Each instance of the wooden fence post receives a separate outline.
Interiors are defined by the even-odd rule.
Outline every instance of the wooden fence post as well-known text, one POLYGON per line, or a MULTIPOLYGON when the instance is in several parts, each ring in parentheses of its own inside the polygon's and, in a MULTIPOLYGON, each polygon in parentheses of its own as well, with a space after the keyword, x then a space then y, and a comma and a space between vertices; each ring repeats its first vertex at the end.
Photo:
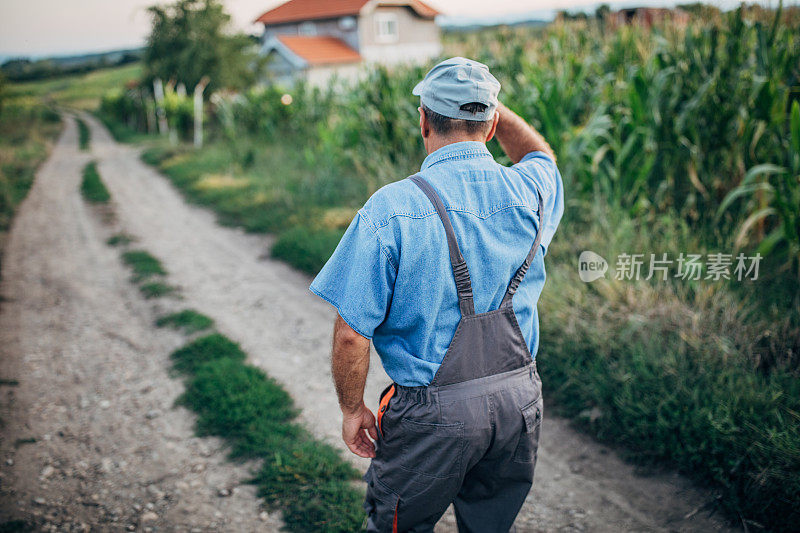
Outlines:
POLYGON ((140 92, 140 97, 146 119, 146 126, 148 134, 152 133, 156 131, 156 119, 155 115, 153 111, 149 105, 149 99, 146 95, 146 91, 142 89, 140 92))
POLYGON ((210 80, 205 75, 195 87, 193 99, 194 107, 194 145, 196 149, 202 147, 203 141, 203 93, 210 80))
POLYGON ((158 120, 159 133, 163 134, 168 134, 169 130, 165 110, 163 105, 164 99, 164 89, 162 80, 160 78, 156 78, 153 83, 154 89, 154 94, 156 105, 156 113, 158 120))

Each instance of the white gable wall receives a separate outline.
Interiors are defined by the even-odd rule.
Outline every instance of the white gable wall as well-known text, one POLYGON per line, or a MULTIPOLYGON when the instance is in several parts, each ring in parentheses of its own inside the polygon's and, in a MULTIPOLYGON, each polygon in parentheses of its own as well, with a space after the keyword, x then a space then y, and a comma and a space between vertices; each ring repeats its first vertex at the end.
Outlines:
POLYGON ((361 45, 360 52, 362 56, 367 62, 371 62, 390 65, 401 63, 421 63, 440 55, 442 50, 440 29, 434 21, 421 18, 411 9, 407 7, 382 6, 372 7, 367 4, 359 20, 359 41, 361 45), (390 18, 396 21, 397 29, 397 40, 389 41, 381 38, 378 32, 378 23, 383 18, 390 18))
POLYGON ((358 64, 346 64, 344 65, 316 66, 308 68, 305 72, 305 79, 311 85, 316 87, 325 88, 335 79, 344 82, 356 82, 363 73, 362 65, 358 64))

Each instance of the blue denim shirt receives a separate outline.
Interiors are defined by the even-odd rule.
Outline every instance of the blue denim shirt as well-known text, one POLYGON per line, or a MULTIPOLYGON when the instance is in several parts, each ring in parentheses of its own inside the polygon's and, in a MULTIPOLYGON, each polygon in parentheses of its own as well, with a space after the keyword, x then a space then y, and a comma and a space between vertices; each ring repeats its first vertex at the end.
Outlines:
MULTIPOLYGON (((343 320, 364 337, 371 339, 389 377, 399 384, 409 386, 428 385, 434 378, 461 317, 443 226, 430 201, 412 181, 404 179, 381 188, 360 209, 333 254, 309 287, 311 291, 335 306, 343 320)), ((532 152, 511 168, 497 164, 484 144, 479 142, 458 142, 434 151, 424 160, 420 173, 442 197, 470 272, 476 314, 498 308, 511 278, 530 250, 539 227, 537 190, 542 194, 544 214, 542 246, 513 300, 513 307, 531 352, 535 357, 540 339, 536 304, 545 282, 544 256, 564 210, 562 178, 554 162, 542 152, 532 152)))

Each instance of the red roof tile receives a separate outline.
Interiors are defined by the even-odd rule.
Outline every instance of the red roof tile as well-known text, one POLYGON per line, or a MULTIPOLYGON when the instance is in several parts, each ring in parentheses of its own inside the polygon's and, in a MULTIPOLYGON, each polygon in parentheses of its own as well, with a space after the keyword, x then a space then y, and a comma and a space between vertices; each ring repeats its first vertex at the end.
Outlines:
POLYGON ((379 6, 409 6, 421 17, 431 19, 440 14, 439 11, 419 0, 409 0, 405 1, 401 0, 394 1, 389 0, 385 1, 379 1, 379 6))
POLYGON ((281 43, 297 55, 312 65, 318 65, 361 62, 361 55, 338 38, 326 36, 284 36, 277 36, 281 43))
MULTIPOLYGON (((266 25, 330 18, 352 15, 357 15, 369 0, 290 0, 263 14, 254 22, 260 22, 266 25)), ((436 10, 419 0, 392 0, 384 2, 379 2, 380 5, 409 6, 423 18, 432 18, 439 14, 436 10)))
POLYGON ((369 0, 291 0, 261 15, 256 21, 266 24, 274 24, 326 18, 331 18, 358 14, 360 10, 369 0))

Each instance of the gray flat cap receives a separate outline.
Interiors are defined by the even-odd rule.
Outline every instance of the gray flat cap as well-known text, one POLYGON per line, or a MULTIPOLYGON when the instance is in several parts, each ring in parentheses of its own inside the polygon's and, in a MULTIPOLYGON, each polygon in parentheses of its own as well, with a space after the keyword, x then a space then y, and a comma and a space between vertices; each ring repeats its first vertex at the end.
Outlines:
POLYGON ((487 121, 493 118, 498 102, 498 96, 501 86, 497 80, 489 71, 488 67, 482 63, 461 57, 454 57, 439 63, 429 71, 423 80, 414 87, 413 94, 419 96, 423 105, 433 111, 449 118, 479 121, 487 121), (460 109, 462 105, 476 102, 486 105, 486 110, 478 113, 472 113, 460 109))

